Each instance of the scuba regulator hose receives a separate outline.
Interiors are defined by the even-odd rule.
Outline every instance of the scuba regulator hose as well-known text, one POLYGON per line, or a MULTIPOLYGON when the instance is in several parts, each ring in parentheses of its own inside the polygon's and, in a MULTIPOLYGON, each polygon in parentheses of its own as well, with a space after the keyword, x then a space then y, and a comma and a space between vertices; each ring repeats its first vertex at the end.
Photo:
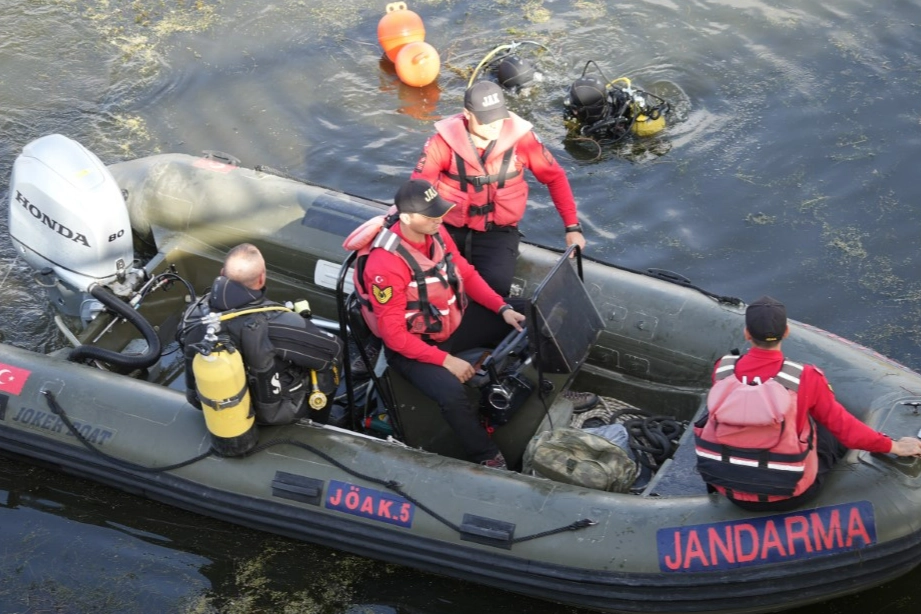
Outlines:
POLYGON ((145 369, 153 365, 159 360, 161 352, 161 342, 153 326, 130 305, 120 299, 103 286, 94 283, 90 288, 90 294, 108 308, 135 326, 149 345, 145 354, 132 356, 90 345, 82 345, 72 349, 67 357, 67 361, 76 362, 86 358, 99 360, 110 364, 129 369, 145 369))

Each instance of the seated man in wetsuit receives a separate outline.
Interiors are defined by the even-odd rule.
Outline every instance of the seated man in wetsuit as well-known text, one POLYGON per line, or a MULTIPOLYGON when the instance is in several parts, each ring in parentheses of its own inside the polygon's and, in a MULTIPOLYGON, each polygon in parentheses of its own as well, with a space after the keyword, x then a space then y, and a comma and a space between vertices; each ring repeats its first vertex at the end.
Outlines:
POLYGON ((253 310, 257 311, 222 320, 220 333, 228 335, 235 347, 241 351, 258 424, 290 424, 304 417, 325 424, 329 417, 333 394, 338 384, 342 352, 340 339, 322 330, 309 320, 309 312, 296 313, 266 298, 266 266, 262 255, 256 246, 246 243, 235 247, 227 254, 221 274, 214 282, 210 291, 189 307, 184 314, 177 336, 185 351, 187 398, 195 407, 200 407, 192 365, 196 351, 192 346, 204 339, 206 328, 200 319, 209 313, 219 312, 224 315, 253 310), (309 412, 308 398, 313 389, 311 371, 316 372, 317 388, 328 397, 325 406, 309 412))

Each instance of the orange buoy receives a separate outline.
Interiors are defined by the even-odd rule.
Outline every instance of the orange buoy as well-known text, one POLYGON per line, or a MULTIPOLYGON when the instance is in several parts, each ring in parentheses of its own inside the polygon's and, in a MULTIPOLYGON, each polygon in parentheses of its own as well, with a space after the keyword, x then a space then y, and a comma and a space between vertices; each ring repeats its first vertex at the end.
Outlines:
POLYGON ((386 55, 392 62, 396 62, 397 53, 407 44, 424 41, 425 35, 424 25, 418 14, 407 9, 406 3, 401 1, 387 4, 385 14, 378 23, 378 40, 386 55))
POLYGON ((425 42, 414 42, 404 45, 396 57, 395 64, 397 75, 403 83, 410 86, 420 87, 428 85, 436 79, 440 70, 440 57, 437 51, 429 44, 425 42))

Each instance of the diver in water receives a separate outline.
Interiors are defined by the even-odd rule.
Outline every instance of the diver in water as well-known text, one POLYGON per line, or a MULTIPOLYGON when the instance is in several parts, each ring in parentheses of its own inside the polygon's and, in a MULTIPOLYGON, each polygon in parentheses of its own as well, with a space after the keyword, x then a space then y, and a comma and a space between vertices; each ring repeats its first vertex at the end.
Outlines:
MULTIPOLYGON (((606 144, 614 143, 631 134, 641 137, 654 135, 665 129, 665 118, 671 111, 671 105, 661 97, 635 87, 629 78, 623 77, 609 81, 595 62, 591 60, 586 63, 580 77, 572 83, 564 104, 567 123, 581 136, 606 144), (599 76, 589 74, 589 67, 593 67, 599 76)), ((522 45, 532 45, 546 51, 544 46, 532 40, 499 45, 488 53, 474 69, 467 85, 472 86, 479 75, 487 75, 510 93, 516 94, 528 89, 535 83, 543 81, 543 74, 535 68, 534 62, 521 56, 518 51, 522 45)))
POLYGON ((652 136, 665 128, 665 117, 670 111, 670 104, 658 96, 633 87, 631 79, 623 77, 608 82, 592 59, 586 63, 581 76, 571 86, 565 103, 567 120, 574 125, 579 134, 606 143, 616 142, 631 134, 638 136, 652 136), (602 80, 586 72, 592 64, 597 70, 602 80))

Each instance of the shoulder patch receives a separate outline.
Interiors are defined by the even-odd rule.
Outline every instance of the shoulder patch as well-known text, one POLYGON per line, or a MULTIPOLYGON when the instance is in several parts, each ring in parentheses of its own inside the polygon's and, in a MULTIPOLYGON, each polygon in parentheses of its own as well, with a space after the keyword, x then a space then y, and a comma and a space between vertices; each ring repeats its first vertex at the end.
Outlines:
POLYGON ((418 160, 416 165, 413 171, 417 173, 421 173, 424 169, 427 158, 427 147, 423 152, 418 160))
POLYGON ((393 287, 389 286, 385 288, 380 288, 377 284, 372 284, 372 293, 374 297, 379 304, 385 304, 392 298, 393 294, 393 287))

